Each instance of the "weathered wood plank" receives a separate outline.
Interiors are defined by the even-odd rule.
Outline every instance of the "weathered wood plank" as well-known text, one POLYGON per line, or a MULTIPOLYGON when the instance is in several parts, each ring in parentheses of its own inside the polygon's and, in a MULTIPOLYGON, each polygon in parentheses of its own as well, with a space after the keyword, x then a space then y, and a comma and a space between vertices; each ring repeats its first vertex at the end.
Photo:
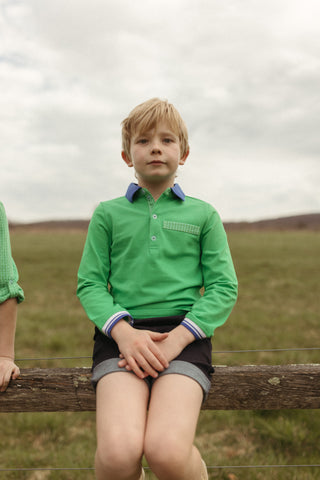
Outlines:
POLYGON ((90 381, 91 373, 89 368, 60 368, 44 369, 37 368, 33 369, 21 369, 21 373, 18 379, 12 381, 6 391, 0 395, 0 412, 22 412, 35 411, 39 412, 60 411, 91 411, 95 410, 95 396, 90 381))
MULTIPOLYGON (((210 393, 202 409, 222 410, 299 409, 313 409, 320 408, 320 364, 308 364, 306 365, 244 366, 216 366, 210 393)), ((22 369, 20 377, 11 383, 5 393, 0 394, 0 412, 10 412, 91 411, 95 411, 95 395, 90 382, 90 368, 54 368, 52 369, 22 369)))
POLYGON ((320 364, 313 364, 305 365, 248 366, 242 366, 216 367, 209 398, 203 407, 204 409, 225 410, 251 410, 298 409, 313 409, 320 408, 320 364))

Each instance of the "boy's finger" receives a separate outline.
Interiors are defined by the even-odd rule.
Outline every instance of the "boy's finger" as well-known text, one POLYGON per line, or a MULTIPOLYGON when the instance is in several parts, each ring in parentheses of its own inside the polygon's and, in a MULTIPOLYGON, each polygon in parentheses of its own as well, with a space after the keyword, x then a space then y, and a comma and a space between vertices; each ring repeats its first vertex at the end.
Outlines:
MULTIPOLYGON (((162 371, 169 365, 166 359, 162 353, 157 347, 156 345, 152 343, 147 350, 143 351, 141 354, 143 358, 142 363, 139 359, 139 363, 142 368, 148 372, 152 370, 157 372, 162 371)), ((153 377, 155 375, 150 373, 153 377)))
POLYGON ((5 374, 0 382, 1 388, 0 387, 0 392, 4 392, 6 390, 9 383, 10 378, 11 374, 10 374, 9 378, 7 374, 5 374))
POLYGON ((169 333, 167 332, 162 333, 158 332, 150 332, 150 336, 153 341, 161 341, 168 337, 169 333))
POLYGON ((169 366, 169 363, 167 359, 164 354, 160 351, 156 345, 155 344, 151 347, 151 351, 158 363, 158 366, 160 363, 160 369, 157 367, 156 366, 157 370, 160 370, 161 368, 161 371, 169 366))
POLYGON ((14 379, 18 378, 20 374, 20 370, 19 367, 15 366, 15 368, 13 370, 12 375, 12 379, 14 379))
POLYGON ((137 362, 140 368, 142 368, 145 374, 146 374, 145 377, 149 375, 155 378, 159 377, 158 376, 158 368, 159 366, 159 370, 164 370, 162 366, 150 352, 149 352, 144 355, 141 354, 137 356, 137 362))
POLYGON ((118 362, 118 366, 121 368, 126 367, 128 365, 126 359, 123 359, 118 362))
POLYGON ((147 376, 148 376, 148 373, 141 370, 140 365, 139 366, 133 357, 131 357, 128 359, 128 363, 133 372, 140 378, 143 379, 147 376))

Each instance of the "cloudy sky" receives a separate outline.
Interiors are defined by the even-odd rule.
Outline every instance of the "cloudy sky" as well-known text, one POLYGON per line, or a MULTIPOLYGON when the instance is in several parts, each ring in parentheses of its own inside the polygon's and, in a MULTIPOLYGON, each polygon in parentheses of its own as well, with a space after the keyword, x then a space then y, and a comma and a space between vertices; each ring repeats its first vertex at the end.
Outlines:
POLYGON ((189 128, 191 153, 177 180, 187 194, 199 197, 213 204, 225 220, 251 220, 320 211, 320 4, 318 0, 129 0, 0 0, 0 196, 12 221, 26 222, 48 219, 89 218, 98 202, 122 195, 134 177, 120 157, 120 123, 134 106, 151 97, 166 98, 177 107, 189 128))

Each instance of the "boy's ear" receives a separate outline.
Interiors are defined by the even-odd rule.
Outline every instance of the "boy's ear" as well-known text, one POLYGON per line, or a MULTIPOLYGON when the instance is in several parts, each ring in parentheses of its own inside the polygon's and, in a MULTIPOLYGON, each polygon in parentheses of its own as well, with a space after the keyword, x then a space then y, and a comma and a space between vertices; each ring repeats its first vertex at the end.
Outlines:
POLYGON ((190 150, 188 149, 185 155, 182 157, 181 158, 179 162, 179 165, 184 165, 185 162, 189 154, 190 150))
POLYGON ((129 167, 133 167, 133 164, 129 156, 123 151, 122 150, 121 155, 123 159, 127 165, 129 167))

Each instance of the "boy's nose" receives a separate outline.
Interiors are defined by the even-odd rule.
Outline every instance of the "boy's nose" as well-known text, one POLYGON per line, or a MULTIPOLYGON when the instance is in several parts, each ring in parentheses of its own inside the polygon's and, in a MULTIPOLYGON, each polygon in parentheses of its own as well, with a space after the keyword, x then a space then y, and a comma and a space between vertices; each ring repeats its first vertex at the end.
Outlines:
POLYGON ((152 149, 152 153, 160 153, 161 151, 160 147, 156 146, 153 146, 152 149))
POLYGON ((161 150, 159 141, 155 139, 152 143, 151 146, 152 153, 159 153, 161 150))

